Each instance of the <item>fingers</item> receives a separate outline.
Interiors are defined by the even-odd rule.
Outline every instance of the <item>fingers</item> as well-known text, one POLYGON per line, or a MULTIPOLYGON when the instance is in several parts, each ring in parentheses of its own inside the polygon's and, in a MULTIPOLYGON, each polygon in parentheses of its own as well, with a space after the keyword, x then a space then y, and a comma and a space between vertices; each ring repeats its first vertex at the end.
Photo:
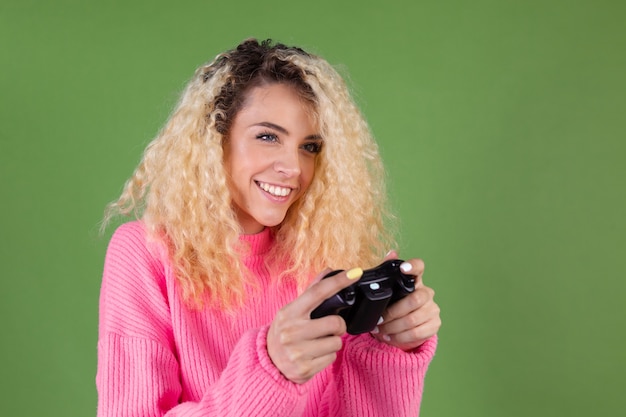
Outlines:
POLYGON ((267 337, 267 348, 269 356, 274 364, 286 378, 297 383, 303 383, 330 364, 336 359, 336 352, 340 350, 342 345, 341 337, 346 331, 346 324, 343 318, 337 315, 331 315, 316 319, 311 319, 310 315, 312 311, 326 300, 354 282, 362 276, 363 270, 358 267, 323 279, 328 270, 318 276, 319 281, 310 286, 306 291, 295 300, 281 309, 276 315, 270 327, 267 337))
POLYGON ((410 328, 398 333, 382 333, 376 336, 379 340, 407 351, 417 348, 434 335, 437 334, 441 325, 441 320, 438 316, 423 323, 419 326, 410 328))
POLYGON ((341 350, 342 344, 341 336, 346 332, 346 323, 340 316, 332 315, 318 319, 312 320, 307 316, 294 316, 287 306, 278 312, 271 325, 267 337, 267 352, 272 361, 279 371, 288 379, 297 383, 304 383, 335 360, 337 351, 341 350))
POLYGON ((420 259, 409 259, 401 265, 403 273, 415 276, 415 291, 392 305, 383 313, 383 322, 371 333, 375 338, 386 343, 400 348, 404 350, 411 350, 421 345, 425 341, 437 333, 441 325, 440 308, 434 300, 435 290, 424 285, 422 279, 425 267, 424 262, 420 259))
POLYGON ((396 250, 390 250, 385 256, 382 262, 394 259, 398 259, 398 254, 396 250))
MULTIPOLYGON (((400 267, 403 273, 410 275, 416 276, 421 283, 421 278, 424 272, 425 268, 425 262, 421 259, 409 259, 403 263, 400 267)), ((417 284, 417 279, 416 282, 417 284)))
POLYGON ((343 271, 333 276, 323 279, 309 287, 306 291, 291 304, 293 314, 309 314, 324 301, 355 282, 362 276, 363 272, 362 268, 354 268, 347 271, 343 271))
POLYGON ((434 291, 427 287, 423 287, 422 289, 411 294, 404 299, 392 306, 383 317, 384 321, 380 328, 381 332, 391 335, 398 334, 411 329, 417 328, 434 319, 439 317, 440 311, 439 307, 433 300, 434 291))
POLYGON ((327 267, 316 276, 312 281, 311 285, 313 285, 318 282, 320 281, 328 274, 333 271, 331 269, 327 267))
POLYGON ((341 338, 336 337, 310 341, 305 348, 300 348, 296 347, 288 351, 288 354, 280 364, 276 364, 283 375, 288 379, 296 383, 301 384, 309 380, 316 374, 334 362, 337 357, 337 353, 341 348, 341 338), (319 356, 314 352, 320 352, 319 356))
POLYGON ((267 342, 268 353, 273 363, 287 379, 297 383, 304 383, 333 362, 342 346, 341 334, 345 333, 345 322, 338 316, 329 316, 316 320, 302 321, 298 320, 286 322, 278 315, 269 332, 267 342))
POLYGON ((438 306, 435 302, 430 302, 417 311, 414 311, 405 316, 387 323, 380 325, 372 335, 380 341, 397 347, 406 351, 417 348, 427 340, 438 332, 441 325, 440 311, 438 306))
POLYGON ((434 299, 435 291, 431 288, 426 286, 420 282, 418 286, 416 282, 416 287, 414 292, 408 295, 403 299, 387 308, 383 315, 384 322, 389 323, 396 319, 403 317, 414 311, 421 309, 425 305, 434 299))
POLYGON ((273 326, 276 331, 277 340, 282 346, 292 345, 298 341, 305 340, 310 340, 330 336, 342 336, 346 331, 346 323, 339 315, 330 315, 317 319, 312 320, 307 316, 296 317, 291 310, 285 308, 278 312, 274 320, 273 326))

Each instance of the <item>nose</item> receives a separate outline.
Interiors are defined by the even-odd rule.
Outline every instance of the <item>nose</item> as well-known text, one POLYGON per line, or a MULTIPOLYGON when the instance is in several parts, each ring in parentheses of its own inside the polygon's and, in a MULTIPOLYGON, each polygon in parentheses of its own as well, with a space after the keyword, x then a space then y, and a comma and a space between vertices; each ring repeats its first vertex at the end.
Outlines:
POLYGON ((274 170, 280 173, 288 178, 299 176, 301 173, 301 164, 300 157, 298 149, 291 149, 288 147, 284 147, 278 154, 274 162, 274 170))

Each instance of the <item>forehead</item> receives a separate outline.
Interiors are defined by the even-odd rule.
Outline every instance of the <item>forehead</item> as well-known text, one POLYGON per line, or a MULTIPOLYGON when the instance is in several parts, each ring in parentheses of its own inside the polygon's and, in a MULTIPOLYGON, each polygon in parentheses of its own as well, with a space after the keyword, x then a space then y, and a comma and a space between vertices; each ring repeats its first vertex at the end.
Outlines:
POLYGON ((296 86, 285 83, 261 83, 263 84, 253 86, 245 92, 242 102, 242 108, 261 101, 272 100, 282 100, 299 101, 303 105, 313 107, 313 103, 305 99, 296 86))
POLYGON ((304 122, 312 127, 317 125, 316 121, 315 108, 313 104, 304 99, 295 88, 287 84, 279 83, 258 86, 251 88, 247 93, 240 109, 235 118, 235 122, 245 120, 251 121, 257 119, 269 118, 274 121, 282 120, 284 122, 292 121, 295 123, 302 123, 304 122))

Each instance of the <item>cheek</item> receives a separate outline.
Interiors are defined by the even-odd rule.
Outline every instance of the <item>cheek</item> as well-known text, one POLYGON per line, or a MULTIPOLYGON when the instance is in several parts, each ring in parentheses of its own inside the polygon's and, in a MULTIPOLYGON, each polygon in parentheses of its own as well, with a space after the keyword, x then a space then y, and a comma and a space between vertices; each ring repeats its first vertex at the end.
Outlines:
POLYGON ((307 187, 308 188, 314 178, 317 165, 315 159, 309 159, 311 160, 304 161, 301 166, 302 166, 302 181, 305 191, 307 187))
POLYGON ((236 181, 240 181, 253 170, 254 170, 257 164, 256 162, 255 155, 252 155, 248 152, 243 152, 239 149, 233 149, 226 160, 227 169, 232 179, 236 181))

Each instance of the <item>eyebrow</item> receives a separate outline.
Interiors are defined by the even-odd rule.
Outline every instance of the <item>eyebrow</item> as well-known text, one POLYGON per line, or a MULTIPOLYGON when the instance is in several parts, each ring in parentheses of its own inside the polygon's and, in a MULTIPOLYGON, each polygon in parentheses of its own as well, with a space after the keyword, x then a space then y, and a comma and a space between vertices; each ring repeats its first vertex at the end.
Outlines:
MULTIPOLYGON (((261 126, 270 128, 279 131, 280 133, 288 135, 289 134, 288 130, 281 126, 270 122, 260 122, 252 125, 253 126, 261 126)), ((319 134, 312 134, 314 135, 310 135, 305 138, 307 140, 317 140, 319 141, 323 140, 322 136, 319 134)))

